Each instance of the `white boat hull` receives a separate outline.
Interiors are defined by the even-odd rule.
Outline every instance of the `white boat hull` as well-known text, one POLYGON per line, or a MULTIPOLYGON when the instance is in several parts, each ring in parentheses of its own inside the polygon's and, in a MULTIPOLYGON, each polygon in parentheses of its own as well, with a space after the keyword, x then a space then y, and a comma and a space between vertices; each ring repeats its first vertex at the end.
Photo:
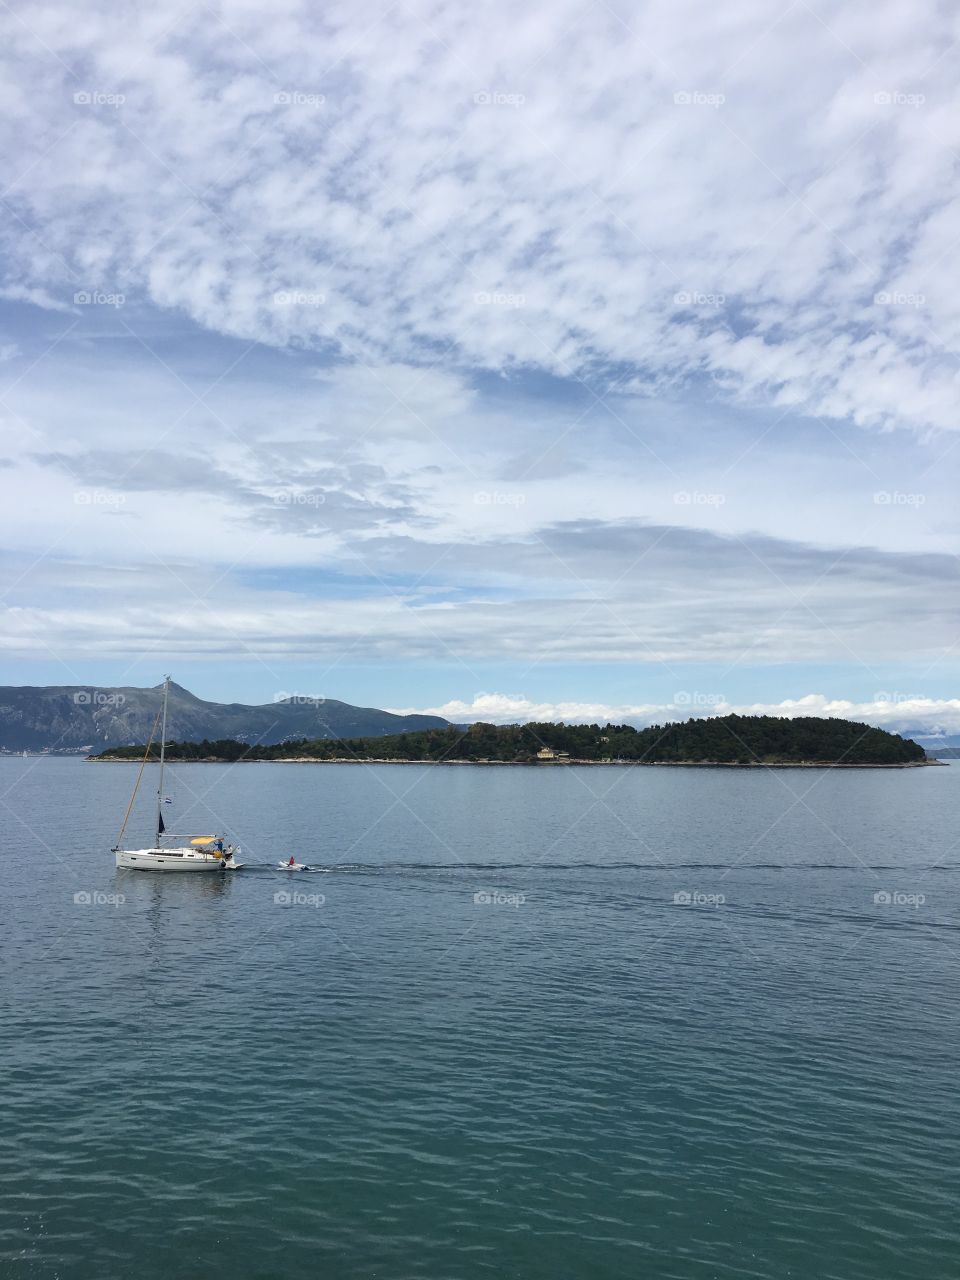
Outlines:
POLYGON ((225 869, 225 860, 221 857, 216 857, 210 853, 191 848, 176 848, 162 849, 154 848, 134 850, 115 850, 116 866, 120 868, 157 872, 198 872, 219 873, 225 869))

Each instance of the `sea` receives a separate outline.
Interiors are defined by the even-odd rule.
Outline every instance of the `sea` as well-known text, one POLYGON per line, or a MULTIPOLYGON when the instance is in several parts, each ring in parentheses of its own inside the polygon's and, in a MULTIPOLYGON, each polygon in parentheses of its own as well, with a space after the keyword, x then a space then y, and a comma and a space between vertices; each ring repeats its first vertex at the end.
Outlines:
MULTIPOLYGON (((27 1280, 607 1280, 950 1280, 960 1274, 960 766, 899 770, 216 764, 174 766, 165 780, 167 830, 194 835, 223 832, 242 847, 240 870, 215 876, 117 871, 112 855, 137 765, 9 756, 0 765, 0 1277, 27 1280), (289 874, 276 866, 292 855, 313 869, 289 874)), ((156 775, 148 770, 124 843, 148 845, 156 775)))

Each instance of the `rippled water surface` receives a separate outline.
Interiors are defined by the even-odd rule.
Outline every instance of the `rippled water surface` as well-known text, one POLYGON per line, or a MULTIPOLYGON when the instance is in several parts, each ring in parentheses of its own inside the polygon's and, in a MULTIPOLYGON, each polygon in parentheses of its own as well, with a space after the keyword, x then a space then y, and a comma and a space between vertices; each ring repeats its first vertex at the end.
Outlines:
MULTIPOLYGON (((960 946, 960 767, 886 772, 244 765, 179 767, 169 783, 168 827, 195 832, 228 828, 243 846, 244 869, 223 877, 117 873, 110 854, 136 769, 58 759, 0 759, 2 894, 0 1037, 0 1276, 71 1280, 362 1277, 407 1280, 782 1277, 825 1280, 944 1280, 960 1274, 958 1032, 960 946), (294 876, 273 869, 290 853, 323 870, 294 876)), ((134 813, 135 843, 147 843, 146 806, 134 813)))

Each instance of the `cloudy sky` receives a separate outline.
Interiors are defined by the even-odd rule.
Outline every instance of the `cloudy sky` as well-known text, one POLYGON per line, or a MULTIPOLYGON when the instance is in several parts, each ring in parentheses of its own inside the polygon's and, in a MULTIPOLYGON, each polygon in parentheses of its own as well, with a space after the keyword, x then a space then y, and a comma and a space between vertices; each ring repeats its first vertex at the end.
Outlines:
POLYGON ((0 360, 3 683, 156 683, 166 670, 203 697, 261 703, 290 691, 469 718, 656 716, 664 708, 793 705, 960 733, 959 388, 958 10, 933 4, 740 1, 708 11, 691 0, 540 4, 273 0, 268 21, 261 2, 117 4, 12 0, 0 8, 3 159, 0 360))

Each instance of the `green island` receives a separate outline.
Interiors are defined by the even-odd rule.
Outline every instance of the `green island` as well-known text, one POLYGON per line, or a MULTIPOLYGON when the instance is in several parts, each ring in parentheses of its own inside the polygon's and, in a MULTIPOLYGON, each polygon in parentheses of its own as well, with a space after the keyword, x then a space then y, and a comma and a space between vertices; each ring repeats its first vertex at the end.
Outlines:
MULTIPOLYGON (((373 737, 298 739, 264 746, 232 740, 166 743, 166 758, 172 761, 217 762, 326 762, 451 763, 550 765, 571 763, 656 765, 902 767, 933 763, 916 742, 865 724, 832 718, 727 715, 637 729, 629 725, 538 723, 502 726, 480 723, 373 737)), ((144 744, 111 748, 87 759, 98 761, 138 760, 145 755, 144 744)), ((152 745, 149 759, 158 758, 159 746, 152 745)))

